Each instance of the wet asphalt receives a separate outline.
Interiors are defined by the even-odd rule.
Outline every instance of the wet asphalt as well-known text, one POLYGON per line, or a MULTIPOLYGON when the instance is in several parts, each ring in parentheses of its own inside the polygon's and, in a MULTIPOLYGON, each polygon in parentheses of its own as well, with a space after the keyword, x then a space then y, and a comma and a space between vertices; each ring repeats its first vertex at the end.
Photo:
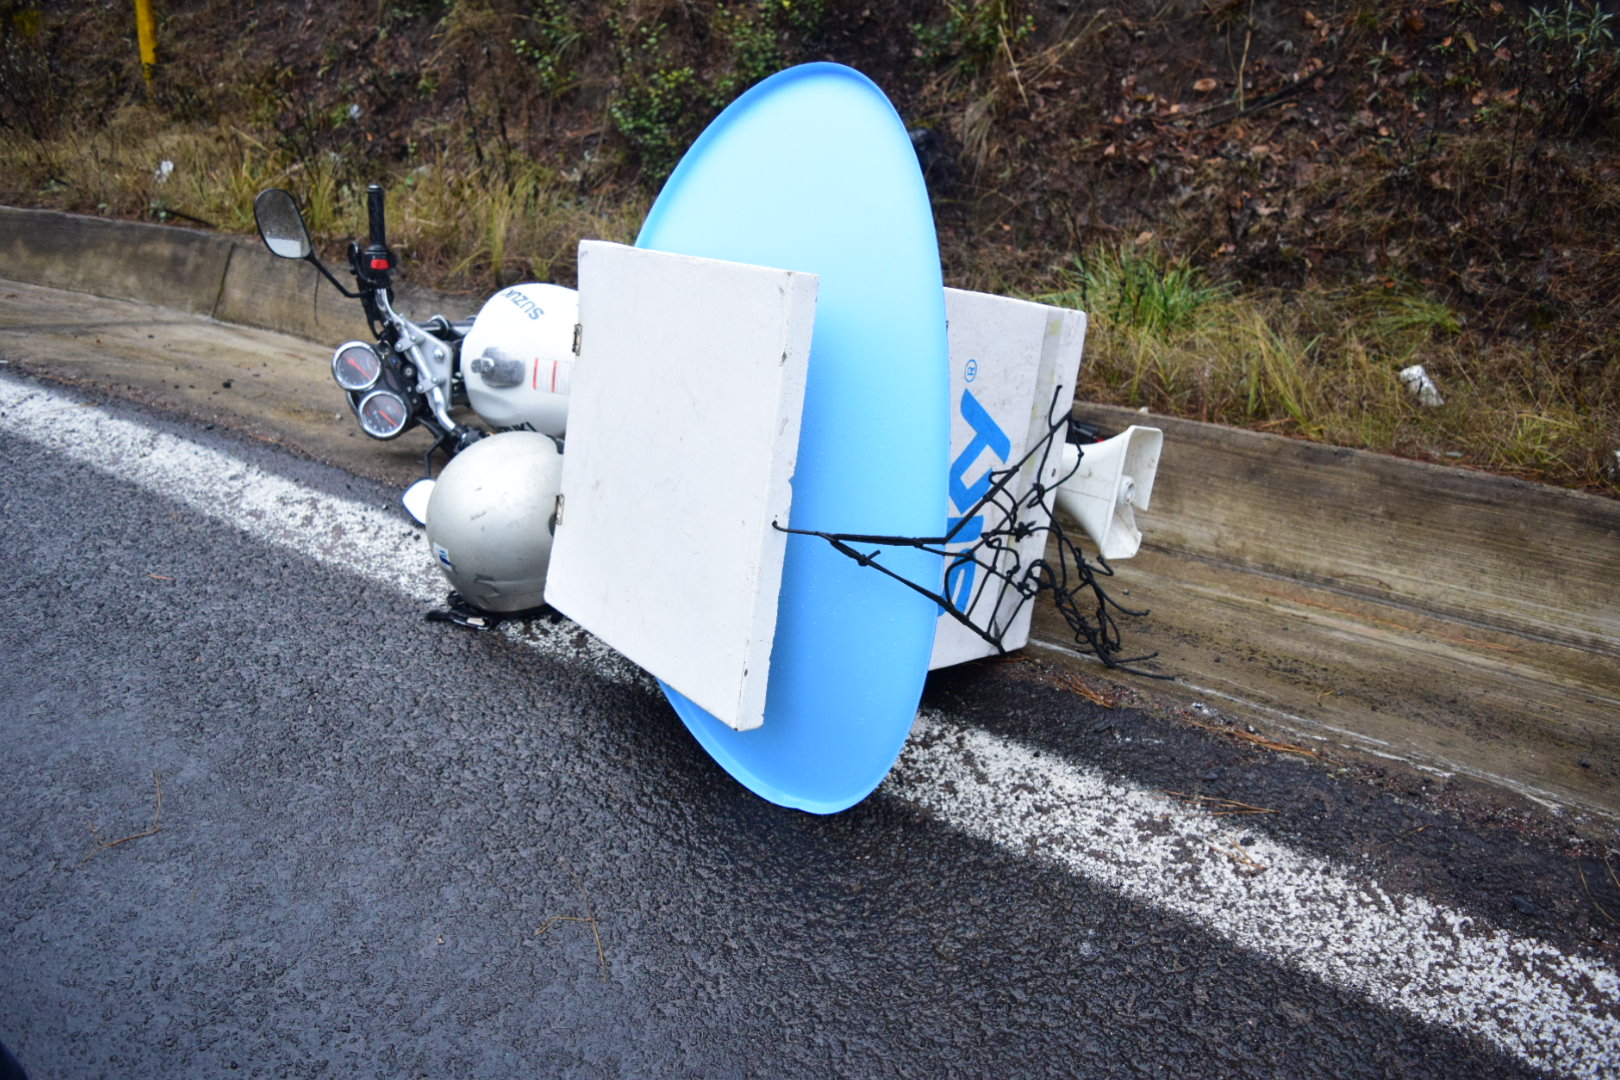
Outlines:
MULTIPOLYGON (((8 435, 0 435, 0 544, 9 571, 0 602, 0 766, 0 1036, 35 1078, 146 1077, 1529 1076, 1493 1050, 1294 972, 1046 863, 967 838, 881 791, 844 815, 816 817, 770 806, 739 787, 703 754, 649 681, 616 682, 508 640, 427 622, 419 605, 276 548, 8 435)), ((1006 665, 979 665, 933 677, 925 703, 964 721, 1150 786, 1238 798, 1277 809, 1254 824, 1311 851, 1358 854, 1379 881, 1460 904, 1483 922, 1613 951, 1596 917, 1572 889, 1575 867, 1552 824, 1476 802, 1413 774, 1379 778, 1237 743, 1164 717, 1101 707, 1006 665)), ((161 418, 158 422, 315 488, 386 506, 393 490, 269 449, 161 418)))

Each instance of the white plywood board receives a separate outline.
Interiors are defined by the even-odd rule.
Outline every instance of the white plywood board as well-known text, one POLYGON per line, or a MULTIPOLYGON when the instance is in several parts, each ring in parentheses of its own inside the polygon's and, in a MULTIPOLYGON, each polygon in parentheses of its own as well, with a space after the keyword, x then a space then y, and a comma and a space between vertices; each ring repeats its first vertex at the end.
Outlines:
MULTIPOLYGON (((1009 469, 1047 434, 1053 415, 1068 416, 1081 361, 1087 321, 1083 312, 981 293, 946 289, 951 374, 952 440, 947 516, 952 525, 965 516, 968 523, 946 550, 959 553, 972 545, 980 534, 1006 526, 1008 516, 993 506, 973 511, 974 496, 984 489, 989 471, 1009 469)), ((949 555, 944 592, 981 627, 994 627, 1008 651, 1027 644, 1033 606, 983 566, 954 565, 949 555)), ((930 668, 935 669, 995 654, 996 648, 947 613, 940 614, 930 668)), ((993 563, 1003 575, 1043 557, 1051 506, 1050 495, 1044 505, 1023 507, 1020 517, 1038 529, 993 563)), ((1012 502, 1022 506, 1037 475, 1050 487, 1061 477, 1061 432, 1049 454, 1035 454, 1006 488, 1012 502)))
POLYGON ((546 589, 546 601, 728 725, 742 731, 762 724, 786 537, 773 523, 787 526, 818 285, 813 275, 585 241, 579 250, 580 352, 571 391, 558 522, 546 589))

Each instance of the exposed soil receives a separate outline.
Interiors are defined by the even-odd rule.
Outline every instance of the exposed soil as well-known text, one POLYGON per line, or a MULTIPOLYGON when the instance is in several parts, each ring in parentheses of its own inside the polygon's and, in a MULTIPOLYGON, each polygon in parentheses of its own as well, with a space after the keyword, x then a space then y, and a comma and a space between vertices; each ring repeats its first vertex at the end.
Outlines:
MULTIPOLYGON (((954 278, 969 286, 1040 287, 1051 269, 1101 239, 1153 234, 1229 278, 1283 288, 1376 273, 1430 282, 1475 315, 1481 333, 1529 333, 1557 321, 1570 341, 1601 342, 1616 320, 1616 237, 1620 235, 1620 53, 1612 42, 1577 63, 1573 43, 1528 31, 1529 5, 1514 3, 1175 3, 978 3, 954 21, 947 4, 808 2, 802 22, 770 15, 724 21, 716 4, 408 0, 261 5, 179 0, 162 5, 155 104, 172 119, 262 123, 307 159, 325 151, 361 152, 352 168, 361 175, 412 164, 430 143, 470 138, 475 154, 515 148, 550 163, 575 163, 582 190, 655 183, 643 140, 627 137, 611 111, 660 72, 691 69, 691 86, 670 91, 691 108, 668 124, 679 146, 719 107, 713 89, 734 91, 778 63, 823 57, 853 64, 884 85, 909 123, 928 130, 925 146, 954 278), (574 35, 559 51, 557 91, 515 45, 542 46, 548 21, 565 18, 574 35), (990 48, 974 35, 1001 32, 990 48)), ((34 133, 139 105, 145 96, 128 5, 0 2, 6 61, 0 88, 0 124, 34 133)), ((1613 358, 1576 352, 1569 362, 1605 368, 1613 358)))

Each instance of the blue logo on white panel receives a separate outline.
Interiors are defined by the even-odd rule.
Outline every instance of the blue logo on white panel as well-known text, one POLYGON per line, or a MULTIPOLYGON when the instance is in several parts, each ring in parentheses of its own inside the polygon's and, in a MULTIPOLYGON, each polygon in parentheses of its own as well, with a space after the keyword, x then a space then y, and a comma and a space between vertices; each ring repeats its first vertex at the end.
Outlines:
MULTIPOLYGON (((1011 440, 970 391, 964 388, 959 407, 960 414, 975 435, 951 465, 948 486, 953 507, 959 515, 965 515, 987 494, 991 487, 993 466, 987 468, 970 483, 965 477, 987 450, 1005 465, 1011 452, 1011 440)), ((944 593, 958 612, 965 612, 972 596, 977 567, 970 552, 964 550, 949 563, 945 574, 944 593)), ((948 548, 973 545, 983 535, 984 517, 982 512, 964 520, 962 516, 950 516, 947 521, 948 548)), ((976 364, 969 360, 969 380, 976 372, 976 364)))

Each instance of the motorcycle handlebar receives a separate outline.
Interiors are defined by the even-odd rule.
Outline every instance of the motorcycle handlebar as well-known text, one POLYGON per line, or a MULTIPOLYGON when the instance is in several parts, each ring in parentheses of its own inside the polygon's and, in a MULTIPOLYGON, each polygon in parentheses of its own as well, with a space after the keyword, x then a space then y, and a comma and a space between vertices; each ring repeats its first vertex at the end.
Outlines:
POLYGON ((385 223, 385 191, 379 184, 373 183, 368 186, 368 210, 370 233, 370 241, 373 246, 380 249, 386 248, 385 223))

